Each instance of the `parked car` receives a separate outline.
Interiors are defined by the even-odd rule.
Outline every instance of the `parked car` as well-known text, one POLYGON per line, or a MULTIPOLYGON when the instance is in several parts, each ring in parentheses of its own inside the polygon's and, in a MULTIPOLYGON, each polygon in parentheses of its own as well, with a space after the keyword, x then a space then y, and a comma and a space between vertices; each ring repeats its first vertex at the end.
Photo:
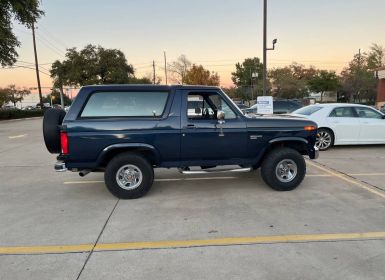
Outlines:
POLYGON ((29 111, 37 109, 36 108, 32 106, 25 106, 27 107, 23 107, 22 110, 29 111))
POLYGON ((225 172, 248 171, 261 167, 262 179, 275 190, 282 191, 294 190, 302 181, 306 172, 306 164, 303 155, 313 159, 318 157, 318 150, 314 147, 318 128, 314 122, 299 117, 246 117, 220 88, 199 86, 149 86, 108 85, 104 86, 88 86, 81 89, 67 114, 61 109, 50 109, 45 112, 43 123, 43 133, 46 146, 51 153, 59 154, 55 169, 59 171, 71 170, 83 176, 90 172, 104 172, 105 183, 110 192, 119 198, 128 199, 138 198, 146 194, 151 188, 154 177, 153 167, 179 168, 183 174, 196 174, 219 171, 211 169, 217 166, 238 165, 237 169, 229 169, 225 172), (192 171, 191 167, 202 168, 192 171))
POLYGON ((0 108, 3 110, 20 110, 18 108, 13 105, 4 105, 4 106, 0 108))
POLYGON ((319 128, 317 137, 316 146, 321 150, 326 150, 335 145, 377 144, 385 144, 385 115, 379 111, 369 106, 354 104, 342 104, 337 103, 333 104, 319 104, 307 106, 293 112, 292 115, 305 117, 317 123, 319 128))
MULTIPOLYGON (((299 103, 295 101, 287 100, 275 100, 277 101, 273 101, 273 110, 274 114, 287 114, 292 112, 302 107, 303 106, 299 103)), ((256 104, 251 107, 250 108, 245 110, 245 113, 250 114, 258 114, 258 111, 257 104, 256 104)))

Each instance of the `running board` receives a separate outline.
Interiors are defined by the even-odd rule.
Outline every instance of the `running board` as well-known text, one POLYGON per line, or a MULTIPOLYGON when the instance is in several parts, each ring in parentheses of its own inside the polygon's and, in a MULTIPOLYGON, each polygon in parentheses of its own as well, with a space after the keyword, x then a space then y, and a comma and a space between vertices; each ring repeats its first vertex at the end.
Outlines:
POLYGON ((202 174, 221 173, 228 173, 226 172, 239 173, 248 172, 252 171, 252 168, 250 167, 248 168, 243 168, 231 169, 213 170, 198 170, 194 171, 190 170, 186 170, 179 168, 178 169, 180 173, 188 175, 202 174))

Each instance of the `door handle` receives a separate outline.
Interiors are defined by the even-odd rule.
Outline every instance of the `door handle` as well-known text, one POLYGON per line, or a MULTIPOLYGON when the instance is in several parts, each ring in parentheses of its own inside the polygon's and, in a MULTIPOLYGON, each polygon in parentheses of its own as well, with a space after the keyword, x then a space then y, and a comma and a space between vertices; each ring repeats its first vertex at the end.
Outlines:
POLYGON ((186 128, 196 128, 194 124, 187 124, 186 128))

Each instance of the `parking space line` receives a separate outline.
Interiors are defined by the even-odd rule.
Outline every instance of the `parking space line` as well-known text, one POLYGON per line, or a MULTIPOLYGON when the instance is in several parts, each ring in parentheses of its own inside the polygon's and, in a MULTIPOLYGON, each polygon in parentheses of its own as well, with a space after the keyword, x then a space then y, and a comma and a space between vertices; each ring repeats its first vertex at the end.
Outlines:
MULTIPOLYGON (((164 182, 183 181, 190 181, 209 180, 221 180, 236 179, 239 177, 231 177, 227 176, 229 177, 210 177, 190 178, 170 178, 158 179, 154 179, 155 182, 164 182)), ((104 181, 68 181, 66 182, 63 183, 67 185, 74 184, 87 184, 104 183, 104 181)))
POLYGON ((15 247, 0 247, 0 255, 31 254, 43 254, 66 253, 75 253, 90 252, 93 247, 95 252, 152 249, 187 248, 213 246, 228 246, 262 244, 290 243, 303 242, 316 242, 327 241, 331 242, 342 241, 351 241, 379 239, 385 239, 385 232, 366 232, 362 233, 343 233, 321 234, 310 234, 288 235, 244 237, 235 237, 208 239, 184 240, 175 240, 138 242, 116 243, 103 243, 94 245, 92 244, 53 246, 37 246, 15 247))
POLYGON ((308 160, 307 162, 309 165, 319 169, 335 177, 345 181, 356 186, 366 190, 383 198, 385 198, 385 192, 375 189, 374 188, 369 186, 362 182, 349 177, 346 175, 335 171, 311 161, 308 160))
POLYGON ((23 134, 21 135, 10 136, 7 138, 11 139, 22 138, 28 135, 29 134, 23 134))

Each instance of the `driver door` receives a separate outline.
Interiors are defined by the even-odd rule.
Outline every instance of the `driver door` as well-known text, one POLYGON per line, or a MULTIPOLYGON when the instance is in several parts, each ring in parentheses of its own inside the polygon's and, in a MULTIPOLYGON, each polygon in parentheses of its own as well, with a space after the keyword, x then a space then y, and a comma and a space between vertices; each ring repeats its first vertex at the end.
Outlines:
POLYGON ((181 158, 185 161, 196 162, 199 166, 203 160, 211 163, 227 161, 231 164, 234 164, 243 158, 247 158, 247 134, 246 123, 236 110, 219 91, 189 91, 185 90, 183 96, 181 110, 182 127, 181 130, 181 158), (220 125, 217 119, 217 111, 224 111, 225 115, 224 123, 220 125))

